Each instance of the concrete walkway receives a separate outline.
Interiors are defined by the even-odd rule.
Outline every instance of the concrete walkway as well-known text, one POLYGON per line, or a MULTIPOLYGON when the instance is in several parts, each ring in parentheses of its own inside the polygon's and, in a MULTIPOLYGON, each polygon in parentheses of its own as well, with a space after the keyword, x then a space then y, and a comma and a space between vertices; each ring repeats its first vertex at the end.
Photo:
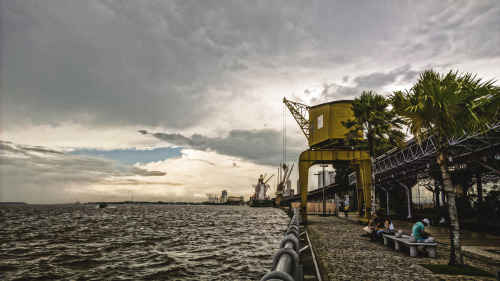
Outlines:
MULTIPOLYGON (((360 224, 353 220, 333 216, 329 217, 309 216, 307 228, 318 260, 322 268, 323 280, 497 280, 497 278, 443 275, 434 274, 419 264, 447 264, 449 256, 449 248, 445 245, 438 245, 437 253, 438 259, 430 259, 423 252, 419 252, 418 257, 413 258, 409 256, 409 250, 405 247, 403 251, 397 251, 380 243, 371 242, 369 238, 361 236, 365 234, 360 224)), ((465 255, 465 264, 477 267, 496 275, 500 268, 499 264, 482 259, 477 259, 470 255, 465 255)))
MULTIPOLYGON (((462 249, 466 255, 478 255, 486 259, 488 259, 500 264, 500 236, 487 234, 486 233, 461 230, 461 241, 462 249)), ((426 231, 431 233, 432 236, 440 243, 450 246, 450 230, 446 227, 432 226, 430 227, 426 227, 426 231)), ((396 230, 402 229, 404 233, 411 234, 414 223, 397 220, 393 220, 393 224, 396 230)), ((349 220, 357 221, 357 215, 351 213, 348 217, 349 220)), ((341 218, 346 218, 342 216, 341 218)))

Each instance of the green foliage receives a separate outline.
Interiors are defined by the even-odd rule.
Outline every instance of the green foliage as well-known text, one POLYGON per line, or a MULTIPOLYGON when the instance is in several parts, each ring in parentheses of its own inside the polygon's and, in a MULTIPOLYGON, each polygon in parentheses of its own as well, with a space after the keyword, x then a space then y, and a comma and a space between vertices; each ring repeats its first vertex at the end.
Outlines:
POLYGON ((371 91, 368 92, 364 91, 359 98, 354 98, 351 109, 353 110, 354 119, 349 119, 341 124, 349 130, 346 136, 346 146, 356 145, 359 147, 367 147, 371 156, 376 156, 377 148, 378 145, 392 146, 396 145, 401 146, 404 144, 404 135, 401 131, 403 123, 402 119, 398 117, 394 111, 389 109, 390 102, 384 97, 371 91), (362 143, 356 143, 356 138, 364 133, 366 140, 362 143))
POLYGON ((491 223, 498 223, 500 220, 500 190, 496 185, 490 191, 486 193, 486 195, 483 200, 483 205, 480 211, 480 214, 485 221, 491 223))
POLYGON ((490 80, 485 82, 468 73, 460 75, 456 72, 451 71, 446 75, 441 75, 431 70, 426 70, 420 77, 419 81, 408 91, 404 92, 400 91, 394 92, 391 98, 394 110, 408 122, 411 132, 418 140, 433 135, 441 142, 437 145, 446 146, 446 138, 479 131, 492 123, 498 122, 497 114, 500 103, 500 88, 492 84, 496 81, 490 80))
MULTIPOLYGON (((421 74, 419 79, 409 91, 404 92, 400 91, 394 92, 390 98, 395 112, 406 120, 410 131, 418 141, 431 136, 437 149, 436 154, 436 159, 443 172, 443 184, 446 191, 451 192, 453 188, 448 167, 449 144, 448 139, 465 134, 480 132, 491 124, 499 121, 497 114, 500 104, 500 88, 494 85, 494 80, 483 82, 470 74, 458 75, 458 72, 451 71, 446 75, 441 75, 430 69, 421 74)), ((452 236, 456 239, 457 243, 452 244, 452 255, 450 255, 450 265, 463 264, 460 242, 460 234, 457 227, 458 223, 457 207, 453 196, 447 203, 450 219, 452 236)))
POLYGON ((456 200, 457 210, 459 217, 463 219, 468 218, 472 218, 474 215, 470 198, 462 196, 463 197, 458 197, 456 200))
POLYGON ((335 183, 339 184, 342 188, 346 188, 345 189, 349 187, 349 173, 350 175, 354 171, 351 166, 347 163, 336 163, 335 166, 335 172, 336 170, 335 177, 335 183))
POLYGON ((406 219, 407 215, 407 201, 405 192, 391 192, 390 195, 390 205, 391 215, 395 218, 402 219, 402 220, 406 219))

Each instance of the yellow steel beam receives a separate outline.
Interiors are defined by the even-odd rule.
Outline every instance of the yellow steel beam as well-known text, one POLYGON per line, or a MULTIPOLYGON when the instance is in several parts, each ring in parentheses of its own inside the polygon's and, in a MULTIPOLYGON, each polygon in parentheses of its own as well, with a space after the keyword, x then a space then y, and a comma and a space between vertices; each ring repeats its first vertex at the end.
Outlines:
MULTIPOLYGON (((307 222, 307 203, 308 177, 309 169, 312 165, 319 164, 333 164, 336 162, 348 162, 353 166, 356 172, 357 178, 358 206, 358 210, 361 211, 363 202, 366 204, 365 208, 370 208, 371 206, 370 200, 371 192, 371 168, 370 157, 368 153, 363 151, 354 151, 338 148, 340 149, 331 149, 309 150, 302 152, 299 158, 299 175, 300 183, 301 205, 301 211, 302 221, 307 222)), ((362 220, 366 220, 367 211, 363 212, 358 212, 358 219, 362 220)))

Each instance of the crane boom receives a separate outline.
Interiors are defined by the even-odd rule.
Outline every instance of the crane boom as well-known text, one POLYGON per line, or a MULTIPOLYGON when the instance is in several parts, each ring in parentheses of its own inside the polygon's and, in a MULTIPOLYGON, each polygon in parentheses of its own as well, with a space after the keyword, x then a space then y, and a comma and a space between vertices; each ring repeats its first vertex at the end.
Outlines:
POLYGON ((283 102, 288 108, 299 125, 302 131, 308 140, 309 140, 309 107, 303 104, 291 101, 285 98, 284 97, 283 102))
POLYGON ((264 184, 268 184, 267 183, 274 175, 274 174, 268 178, 264 183, 264 184))
POLYGON ((283 181, 286 185, 286 183, 288 180, 290 176, 294 166, 294 164, 292 164, 292 166, 290 170, 287 172, 289 173, 285 173, 284 181, 283 181))

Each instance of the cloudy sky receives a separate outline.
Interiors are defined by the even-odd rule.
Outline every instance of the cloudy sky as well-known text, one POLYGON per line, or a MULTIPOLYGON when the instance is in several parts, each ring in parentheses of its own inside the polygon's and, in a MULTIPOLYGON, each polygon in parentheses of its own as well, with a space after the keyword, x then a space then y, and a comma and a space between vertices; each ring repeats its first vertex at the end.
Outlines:
MULTIPOLYGON (((0 0, 1 25, 0 58, 0 161, 0 201, 22 201, 30 203, 60 203, 80 201, 127 200, 172 201, 204 201, 207 193, 219 194, 224 188, 232 195, 249 197, 259 175, 276 173, 283 158, 283 97, 309 105, 356 97, 364 90, 373 90, 383 94, 409 88, 423 70, 431 68, 441 72, 456 70, 475 73, 486 79, 500 79, 500 1, 164 1, 72 1, 32 0, 10 1, 0 0)), ((286 112, 287 163, 295 163, 300 152, 307 149, 307 141, 290 114, 286 112)))

